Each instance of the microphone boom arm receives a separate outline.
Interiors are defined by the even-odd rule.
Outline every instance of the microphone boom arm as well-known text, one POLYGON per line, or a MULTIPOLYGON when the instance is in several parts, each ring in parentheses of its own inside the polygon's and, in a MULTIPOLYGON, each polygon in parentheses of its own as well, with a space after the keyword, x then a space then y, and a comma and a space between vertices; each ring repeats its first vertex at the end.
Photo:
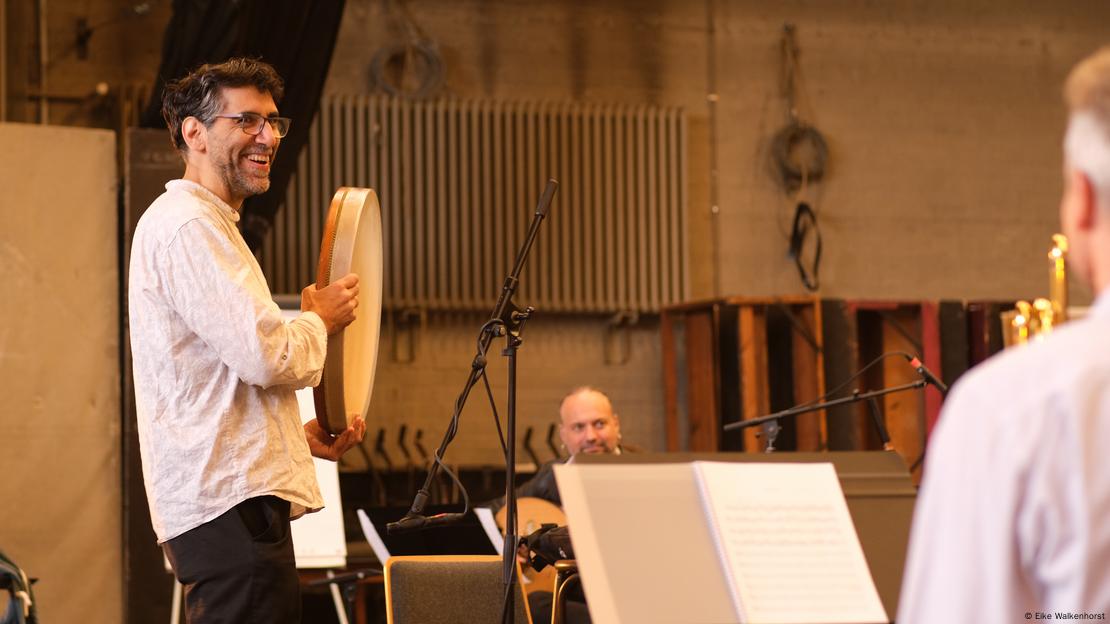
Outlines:
POLYGON ((929 384, 922 378, 906 384, 863 393, 856 391, 850 396, 838 399, 791 408, 757 418, 727 424, 723 427, 724 431, 730 431, 739 430, 783 418, 791 417, 836 406, 870 399, 888 394, 914 389, 922 388, 929 384))

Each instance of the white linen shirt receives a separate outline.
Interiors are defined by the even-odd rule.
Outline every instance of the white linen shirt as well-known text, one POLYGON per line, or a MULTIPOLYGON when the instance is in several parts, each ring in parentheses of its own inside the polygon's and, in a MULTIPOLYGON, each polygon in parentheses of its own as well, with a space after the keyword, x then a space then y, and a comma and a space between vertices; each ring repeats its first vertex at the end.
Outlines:
POLYGON ((929 444, 925 475, 917 501, 897 620, 899 624, 950 622, 1022 622, 1039 619, 1037 613, 1097 614, 1110 612, 1110 294, 1099 297, 1086 318, 1063 325, 1041 342, 1009 350, 973 369, 952 390, 929 444))
POLYGON ((166 183, 166 192, 153 202, 137 223, 131 250, 128 291, 130 332, 141 457, 152 522, 159 544, 217 517, 248 497, 273 495, 291 502, 293 517, 324 507, 301 421, 294 390, 319 383, 326 352, 326 328, 318 315, 309 311, 285 324, 258 264, 235 225, 240 215, 206 188, 184 179, 166 183))

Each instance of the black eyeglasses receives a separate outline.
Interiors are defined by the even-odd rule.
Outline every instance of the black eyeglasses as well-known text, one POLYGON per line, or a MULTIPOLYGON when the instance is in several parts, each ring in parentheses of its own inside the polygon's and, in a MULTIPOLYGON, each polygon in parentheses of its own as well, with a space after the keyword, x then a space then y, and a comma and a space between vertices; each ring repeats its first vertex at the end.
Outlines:
POLYGON ((291 124, 291 119, 280 117, 264 117, 256 113, 244 112, 245 113, 217 115, 214 117, 236 120, 237 124, 244 133, 253 136, 260 134, 262 131, 265 123, 269 123, 274 135, 278 138, 282 138, 287 135, 291 124))

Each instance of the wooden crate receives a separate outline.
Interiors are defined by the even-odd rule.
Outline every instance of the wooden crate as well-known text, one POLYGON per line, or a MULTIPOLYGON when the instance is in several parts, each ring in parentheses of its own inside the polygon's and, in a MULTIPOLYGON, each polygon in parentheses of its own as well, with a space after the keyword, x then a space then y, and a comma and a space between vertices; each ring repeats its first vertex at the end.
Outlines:
MULTIPOLYGON (((841 386, 854 374, 886 353, 903 352, 921 359, 928 368, 940 375, 939 308, 936 303, 882 302, 827 300, 823 304, 828 343, 826 354, 828 384, 832 390, 841 386)), ((935 389, 911 390, 885 395, 874 400, 894 448, 913 471, 919 470, 928 429, 940 407, 941 396, 935 389)), ((867 401, 831 408, 828 419, 830 429, 829 450, 865 450, 882 448, 871 406, 867 401)), ((854 389, 864 392, 906 384, 919 379, 918 374, 905 358, 894 354, 880 361, 834 396, 849 396, 854 389)))
MULTIPOLYGON (((822 304, 826 345, 826 375, 830 389, 834 389, 854 373, 882 354, 901 351, 920 358, 929 369, 949 386, 969 369, 1001 349, 999 311, 1013 305, 999 302, 917 301, 908 302, 824 300, 822 304)), ((887 395, 880 400, 880 411, 895 450, 903 457, 917 483, 920 479, 927 439, 937 422, 944 398, 936 388, 929 386, 924 389, 887 395)), ((829 409, 829 450, 863 450, 880 448, 879 437, 866 403, 829 409)), ((866 391, 908 383, 918 379, 917 371, 901 357, 887 357, 850 387, 866 391)))
MULTIPOLYGON (((678 305, 663 310, 661 326, 663 348, 667 450, 675 451, 764 450, 765 442, 753 427, 741 433, 723 431, 725 424, 757 417, 808 402, 838 387, 867 364, 885 353, 902 352, 918 358, 949 386, 968 369, 1001 350, 999 312, 1013 305, 1005 302, 835 300, 800 297, 764 298, 733 297, 678 305)), ((873 450, 883 447, 869 403, 861 402, 780 421, 784 428, 775 445, 779 450, 873 450)), ((879 414, 894 447, 919 480, 927 438, 937 421, 944 397, 932 387, 890 394, 876 400, 879 414)), ((916 371, 902 356, 888 356, 831 398, 906 384, 919 379, 916 371)))
MULTIPOLYGON (((667 449, 673 451, 763 450, 765 441, 757 437, 757 427, 738 432, 724 432, 725 424, 753 418, 815 398, 824 392, 820 300, 808 297, 754 298, 735 297, 672 306, 663 311, 661 321, 663 352, 667 449)), ((782 422, 783 430, 776 442, 776 449, 813 451, 826 448, 827 432, 823 413, 815 412, 782 422)))

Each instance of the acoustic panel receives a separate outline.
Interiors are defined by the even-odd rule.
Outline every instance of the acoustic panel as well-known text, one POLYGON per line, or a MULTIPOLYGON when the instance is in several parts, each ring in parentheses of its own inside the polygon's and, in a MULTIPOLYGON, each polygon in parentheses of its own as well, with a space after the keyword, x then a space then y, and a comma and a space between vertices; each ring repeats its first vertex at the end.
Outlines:
POLYGON ((0 185, 5 191, 0 210, 0 275, 7 292, 0 300, 0 379, 4 380, 0 401, 0 474, 0 547, 30 575, 41 580, 35 587, 40 619, 45 622, 85 622, 95 612, 97 621, 121 622, 120 347, 116 138, 111 131, 0 123, 0 185))

